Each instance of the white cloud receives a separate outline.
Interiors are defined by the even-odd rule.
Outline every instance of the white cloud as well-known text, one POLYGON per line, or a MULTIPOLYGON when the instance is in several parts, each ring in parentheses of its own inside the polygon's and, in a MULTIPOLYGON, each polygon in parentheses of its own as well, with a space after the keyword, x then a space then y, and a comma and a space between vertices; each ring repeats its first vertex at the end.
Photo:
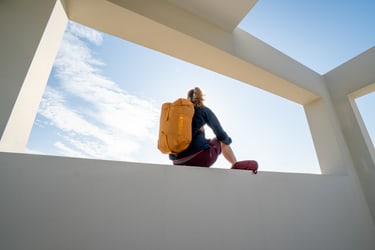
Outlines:
POLYGON ((87 136, 99 134, 100 130, 98 127, 87 121, 73 109, 67 105, 62 93, 57 91, 53 88, 47 87, 46 91, 42 99, 39 111, 40 114, 52 121, 53 125, 65 132, 70 132, 82 135, 87 135, 87 136))
POLYGON ((58 141, 54 143, 54 146, 59 149, 62 154, 67 156, 83 158, 87 158, 87 155, 84 154, 67 146, 63 143, 59 141, 58 141))
POLYGON ((62 131, 62 141, 55 142, 54 145, 63 155, 83 157, 123 160, 134 160, 133 155, 142 148, 141 145, 143 140, 156 140, 155 129, 157 124, 158 110, 148 101, 129 94, 116 83, 110 80, 101 73, 102 62, 94 57, 92 52, 86 42, 82 38, 97 45, 101 44, 103 39, 100 33, 70 22, 54 65, 56 76, 59 81, 59 87, 47 87, 38 113, 49 120, 52 125, 62 131), (78 102, 70 101, 78 98, 78 102))
POLYGON ((94 45, 98 45, 102 44, 103 40, 103 37, 101 33, 93 29, 80 25, 76 23, 71 22, 68 26, 68 32, 75 35, 77 37, 86 39, 90 42, 96 44, 94 45))
POLYGON ((29 149, 31 148, 26 148, 25 151, 27 154, 32 154, 41 155, 45 155, 45 153, 41 151, 37 150, 29 149))

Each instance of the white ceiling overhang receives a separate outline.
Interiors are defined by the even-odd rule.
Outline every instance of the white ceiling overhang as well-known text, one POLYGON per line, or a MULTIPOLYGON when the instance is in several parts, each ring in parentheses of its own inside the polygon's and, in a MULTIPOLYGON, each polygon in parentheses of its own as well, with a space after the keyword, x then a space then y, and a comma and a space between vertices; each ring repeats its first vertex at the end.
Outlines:
POLYGON ((257 0, 203 0, 205 1, 199 0, 166 0, 166 1, 187 11, 206 20, 215 25, 227 31, 231 31, 235 29, 241 21, 248 13, 252 7, 256 4, 257 0))

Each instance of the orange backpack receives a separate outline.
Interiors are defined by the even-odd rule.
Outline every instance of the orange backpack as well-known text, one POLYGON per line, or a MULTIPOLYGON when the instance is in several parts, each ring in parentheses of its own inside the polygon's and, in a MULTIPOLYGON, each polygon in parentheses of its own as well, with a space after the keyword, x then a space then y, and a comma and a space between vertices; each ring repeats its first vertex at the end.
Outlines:
POLYGON ((172 103, 164 103, 161 109, 160 122, 158 144, 158 148, 162 153, 167 154, 177 154, 181 152, 186 149, 189 145, 192 139, 192 120, 194 113, 194 107, 193 103, 189 100, 184 98, 180 98, 172 103))

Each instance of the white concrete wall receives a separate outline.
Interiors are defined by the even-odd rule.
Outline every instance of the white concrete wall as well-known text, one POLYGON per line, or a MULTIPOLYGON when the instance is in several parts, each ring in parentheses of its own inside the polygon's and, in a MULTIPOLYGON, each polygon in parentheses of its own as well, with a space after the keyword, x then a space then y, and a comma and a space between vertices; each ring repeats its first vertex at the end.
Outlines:
POLYGON ((366 91, 368 92, 375 91, 375 46, 364 53, 326 74, 325 77, 334 107, 339 118, 340 130, 344 134, 345 141, 342 143, 348 145, 348 154, 352 159, 355 172, 354 176, 358 176, 374 218, 375 218, 375 197, 374 193, 375 187, 375 174, 374 151, 374 147, 368 143, 369 140, 367 131, 365 130, 357 108, 353 98, 358 97, 356 93, 366 91))
POLYGON ((38 105, 58 44, 68 18, 188 61, 264 89, 304 105, 321 166, 323 175, 260 173, 257 177, 245 172, 216 169, 176 168, 169 166, 147 165, 126 163, 0 153, 0 249, 208 249, 374 249, 375 188, 374 163, 355 117, 348 95, 373 85, 375 81, 373 69, 375 55, 373 50, 324 76, 320 76, 240 30, 226 32, 205 21, 161 1, 160 9, 149 10, 145 1, 135 1, 137 9, 130 10, 122 7, 127 1, 115 0, 120 6, 107 1, 65 0, 68 17, 59 1, 49 0, 0 1, 0 14, 2 41, 0 63, 0 151, 22 151, 38 105), (171 22, 176 15, 180 17, 179 22, 171 22))
POLYGON ((47 21, 50 16, 54 1, 43 1, 46 3, 41 7, 41 1, 34 1, 40 4, 34 4, 33 1, 1 1, 0 6, 1 41, 0 52, 1 56, 0 65, 1 87, 0 96, 0 135, 2 135, 16 99, 22 86, 25 77, 32 60, 35 52, 45 28, 47 21))
POLYGON ((358 189, 354 188, 350 177, 346 176, 264 173, 253 175, 246 171, 153 165, 145 165, 132 163, 76 159, 18 154, 0 153, 0 249, 28 249, 33 250, 84 249, 181 250, 203 249, 208 250, 249 249, 286 250, 315 249, 340 250, 375 250, 375 228, 366 205, 360 197, 358 189))
POLYGON ((63 7, 59 1, 53 0, 37 0, 33 1, 25 0, 19 0, 15 1, 0 1, 0 30, 1 36, 0 57, 0 82, 1 86, 0 97, 0 151, 18 152, 22 152, 26 146, 27 142, 36 114, 42 96, 57 52, 68 20, 63 7))

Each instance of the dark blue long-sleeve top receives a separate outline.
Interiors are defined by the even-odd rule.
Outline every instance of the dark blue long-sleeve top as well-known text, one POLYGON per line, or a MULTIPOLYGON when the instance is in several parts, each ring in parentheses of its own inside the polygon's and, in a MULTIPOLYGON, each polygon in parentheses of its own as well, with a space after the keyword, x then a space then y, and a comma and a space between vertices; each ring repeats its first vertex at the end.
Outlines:
POLYGON ((195 107, 194 115, 192 121, 192 140, 188 148, 182 152, 177 155, 168 155, 171 160, 182 158, 195 153, 201 150, 209 148, 209 140, 205 136, 204 129, 203 131, 203 126, 207 124, 213 131, 217 139, 227 145, 231 144, 232 140, 223 129, 218 119, 214 113, 207 107, 195 107))

